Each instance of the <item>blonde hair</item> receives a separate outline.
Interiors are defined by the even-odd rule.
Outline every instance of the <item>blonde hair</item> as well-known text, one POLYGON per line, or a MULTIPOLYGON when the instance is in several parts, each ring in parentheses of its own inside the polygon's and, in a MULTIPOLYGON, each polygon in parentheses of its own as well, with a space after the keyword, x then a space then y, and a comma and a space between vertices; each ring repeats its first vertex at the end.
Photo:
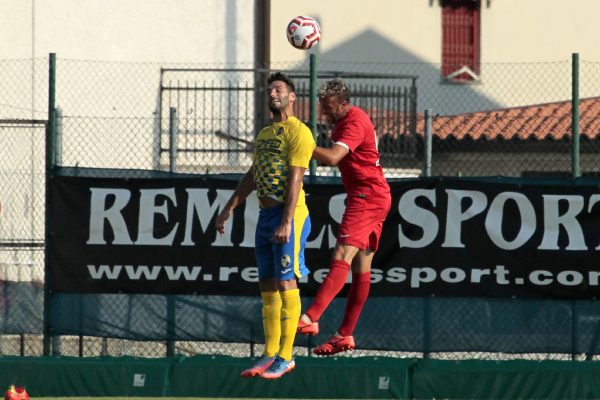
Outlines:
POLYGON ((320 86, 319 95, 319 99, 323 99, 334 96, 341 102, 350 100, 350 91, 348 87, 341 78, 336 78, 324 83, 320 86))

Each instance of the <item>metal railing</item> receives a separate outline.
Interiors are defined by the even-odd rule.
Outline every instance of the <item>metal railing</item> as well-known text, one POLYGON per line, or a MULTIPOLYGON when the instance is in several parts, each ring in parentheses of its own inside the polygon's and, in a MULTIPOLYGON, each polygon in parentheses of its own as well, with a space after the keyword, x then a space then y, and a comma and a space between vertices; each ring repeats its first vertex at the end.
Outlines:
MULTIPOLYGON (((260 128, 268 123, 270 116, 266 106, 266 80, 256 80, 268 74, 268 70, 254 69, 211 69, 170 68, 161 70, 159 111, 161 136, 158 165, 163 169, 201 172, 239 172, 250 165, 253 139, 260 128), (168 165, 173 162, 177 163, 177 168, 168 165), (221 79, 210 79, 217 76, 221 79)), ((371 118, 376 130, 381 137, 380 150, 391 168, 397 168, 399 161, 409 159, 417 165, 419 141, 416 131, 417 113, 417 76, 409 75, 350 73, 338 71, 318 71, 318 84, 333 78, 343 78, 351 90, 353 104, 363 108, 371 118)), ((323 120, 311 121, 310 109, 314 100, 310 98, 311 74, 303 71, 285 71, 295 83, 297 98, 294 109, 295 115, 309 126, 317 126, 315 136, 319 145, 329 145, 330 126, 323 120)))

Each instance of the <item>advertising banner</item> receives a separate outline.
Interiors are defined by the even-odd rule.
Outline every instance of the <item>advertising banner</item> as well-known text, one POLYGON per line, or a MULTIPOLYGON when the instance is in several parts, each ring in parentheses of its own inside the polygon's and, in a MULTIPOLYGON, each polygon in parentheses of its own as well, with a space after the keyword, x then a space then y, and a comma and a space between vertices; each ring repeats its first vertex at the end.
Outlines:
MULTIPOLYGON (((530 182, 514 179, 421 178, 390 181, 392 193, 392 208, 385 223, 379 249, 373 260, 371 296, 432 296, 596 298, 600 292, 600 190, 597 185, 566 182, 530 182)), ((237 186, 237 180, 220 177, 107 178, 57 176, 52 179, 52 210, 50 254, 50 287, 55 292, 110 293, 257 295, 258 281, 254 252, 254 233, 259 207, 253 192, 228 222, 223 238, 215 232, 214 220, 237 186)), ((340 183, 304 183, 313 226, 305 254, 311 274, 300 280, 303 296, 312 296, 326 275, 344 207, 345 194, 340 183)))

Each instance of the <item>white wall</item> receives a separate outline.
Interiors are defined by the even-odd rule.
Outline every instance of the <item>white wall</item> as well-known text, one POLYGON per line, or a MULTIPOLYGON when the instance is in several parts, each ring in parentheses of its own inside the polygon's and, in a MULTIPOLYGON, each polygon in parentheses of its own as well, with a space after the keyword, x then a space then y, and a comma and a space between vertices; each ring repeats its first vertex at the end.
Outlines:
MULTIPOLYGON (((271 58, 273 62, 299 60, 305 56, 304 52, 293 48, 288 44, 285 33, 285 29, 289 20, 298 15, 308 15, 318 19, 322 32, 322 39, 315 51, 322 53, 327 53, 349 42, 366 31, 373 31, 386 40, 391 41, 424 60, 431 62, 440 62, 439 46, 441 34, 441 15, 437 6, 430 8, 428 0, 379 0, 367 2, 356 0, 304 0, 300 2, 290 2, 273 0, 271 4, 271 58)), ((342 54, 335 54, 339 61, 399 61, 396 54, 377 53, 377 43, 372 43, 372 48, 354 48, 351 42, 348 50, 342 54), (377 58, 372 58, 372 54, 377 54, 377 58)))
POLYGON ((245 0, 55 0, 51 1, 33 0, 3 0, 0 4, 0 36, 3 42, 2 58, 46 57, 48 53, 55 52, 59 57, 71 59, 112 61, 209 62, 253 62, 253 26, 254 6, 253 1, 245 0))
POLYGON ((441 9, 439 0, 377 0, 366 3, 360 0, 306 0, 296 3, 273 1, 271 16, 272 25, 271 60, 285 64, 291 61, 306 65, 308 54, 316 53, 320 70, 356 71, 386 74, 409 74, 418 76, 418 111, 428 108, 439 114, 448 115, 569 100, 571 93, 571 55, 579 51, 581 63, 580 92, 582 97, 600 96, 600 82, 596 78, 600 64, 600 46, 596 45, 597 18, 600 13, 600 0, 580 0, 569 2, 562 0, 481 0, 481 69, 480 80, 471 84, 456 85, 443 82, 440 72, 441 56, 441 9), (322 29, 322 41, 317 47, 308 51, 298 51, 287 43, 284 30, 287 22, 296 15, 309 15, 318 19, 322 29))
MULTIPOLYGON (((1 0, 0 5, 0 39, 2 46, 0 57, 0 118, 45 119, 47 110, 47 85, 48 53, 57 53, 57 104, 70 119, 65 120, 63 157, 66 165, 147 168, 153 168, 153 153, 156 142, 155 112, 157 103, 160 67, 177 63, 190 63, 207 65, 243 63, 252 63, 254 56, 254 2, 249 0, 1 0)), ((0 133, 0 184, 0 241, 25 240, 42 240, 44 226, 43 129, 10 128, 2 127, 0 133)), ((2 249, 0 253, 0 280, 43 280, 43 258, 39 252, 2 249)))
MULTIPOLYGON (((376 53, 381 42, 372 42, 370 47, 348 47, 344 54, 333 51, 341 45, 350 44, 365 31, 371 30, 377 33, 382 41, 390 41, 422 62, 441 63, 441 8, 438 0, 375 0, 367 3, 361 0, 304 0, 300 2, 289 2, 273 0, 271 14, 272 28, 271 55, 272 61, 289 61, 303 59, 302 51, 295 50, 286 42, 285 27, 290 19, 297 15, 309 15, 317 18, 322 28, 323 38, 317 51, 340 61, 407 62, 404 52, 382 54, 376 53)), ((567 60, 573 52, 579 52, 582 58, 593 61, 600 61, 600 46, 596 45, 598 18, 600 14, 600 1, 592 0, 564 1, 559 0, 481 0, 481 62, 535 62, 567 60)))
POLYGON ((598 17, 600 13, 600 2, 596 0, 577 0, 573 1, 555 0, 491 0, 491 7, 482 7, 482 61, 487 62, 534 62, 555 61, 568 59, 572 53, 580 53, 580 58, 591 61, 600 61, 600 48, 597 44, 598 28, 598 17))

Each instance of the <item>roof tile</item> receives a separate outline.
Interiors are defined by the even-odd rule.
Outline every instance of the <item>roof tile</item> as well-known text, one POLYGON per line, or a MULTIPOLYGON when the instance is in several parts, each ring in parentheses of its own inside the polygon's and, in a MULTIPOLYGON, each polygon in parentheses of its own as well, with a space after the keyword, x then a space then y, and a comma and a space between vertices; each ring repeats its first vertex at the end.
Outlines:
MULTIPOLYGON (((452 116, 438 116, 433 118, 432 125, 433 134, 442 140, 450 136, 460 140, 469 137, 475 140, 482 138, 493 140, 500 136, 507 141, 516 137, 521 139, 534 138, 538 140, 550 139, 558 140, 571 135, 571 101, 542 104, 472 113, 452 116)), ((580 99, 580 122, 579 127, 580 135, 592 139, 600 135, 600 97, 580 99)), ((417 120, 417 131, 421 136, 424 131, 424 115, 419 113, 417 120)))

